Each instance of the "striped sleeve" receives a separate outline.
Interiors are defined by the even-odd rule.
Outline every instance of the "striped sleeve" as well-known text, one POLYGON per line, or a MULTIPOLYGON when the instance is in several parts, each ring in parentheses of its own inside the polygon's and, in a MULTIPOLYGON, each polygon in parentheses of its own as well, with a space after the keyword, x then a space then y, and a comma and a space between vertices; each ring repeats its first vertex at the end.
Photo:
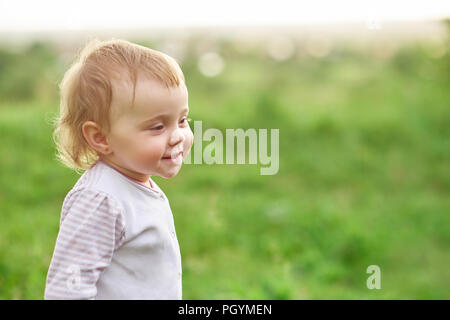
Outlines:
POLYGON ((97 292, 96 284, 103 270, 110 264, 113 253, 123 242, 125 234, 124 222, 121 209, 117 202, 104 193, 87 189, 82 189, 73 193, 65 199, 62 209, 60 227, 47 277, 44 299, 95 299, 97 292))

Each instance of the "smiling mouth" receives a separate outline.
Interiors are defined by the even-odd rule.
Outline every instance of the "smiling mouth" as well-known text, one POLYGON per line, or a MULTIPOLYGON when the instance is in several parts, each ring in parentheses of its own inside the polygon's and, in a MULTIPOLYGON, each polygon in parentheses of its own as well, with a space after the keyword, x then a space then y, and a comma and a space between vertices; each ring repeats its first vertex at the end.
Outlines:
POLYGON ((176 159, 180 156, 182 156, 183 152, 179 152, 177 153, 176 153, 171 156, 164 157, 161 159, 168 160, 172 160, 176 159))

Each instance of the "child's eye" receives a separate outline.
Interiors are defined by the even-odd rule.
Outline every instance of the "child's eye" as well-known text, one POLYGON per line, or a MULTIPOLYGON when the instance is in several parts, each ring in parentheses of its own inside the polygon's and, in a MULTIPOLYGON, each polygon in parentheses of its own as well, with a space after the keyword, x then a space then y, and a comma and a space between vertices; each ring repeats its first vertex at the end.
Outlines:
POLYGON ((150 130, 157 130, 155 131, 159 130, 162 130, 164 128, 163 125, 160 125, 150 128, 150 130))

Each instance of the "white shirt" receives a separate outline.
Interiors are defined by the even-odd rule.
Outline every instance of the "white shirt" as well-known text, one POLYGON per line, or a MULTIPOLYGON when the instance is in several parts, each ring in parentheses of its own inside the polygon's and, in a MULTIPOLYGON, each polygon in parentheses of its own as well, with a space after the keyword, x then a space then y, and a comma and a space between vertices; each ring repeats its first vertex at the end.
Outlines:
POLYGON ((65 198, 62 208, 59 231, 51 263, 48 271, 45 292, 45 299, 182 299, 182 277, 181 257, 172 214, 168 199, 160 188, 150 179, 153 189, 129 178, 102 161, 98 162, 85 172, 65 198))

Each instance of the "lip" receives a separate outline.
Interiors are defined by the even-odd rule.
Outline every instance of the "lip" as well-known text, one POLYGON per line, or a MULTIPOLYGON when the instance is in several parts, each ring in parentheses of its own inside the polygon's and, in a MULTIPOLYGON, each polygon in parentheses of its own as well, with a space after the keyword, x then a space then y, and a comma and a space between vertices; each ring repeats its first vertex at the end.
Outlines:
POLYGON ((173 157, 170 156, 166 157, 161 158, 164 160, 175 162, 182 156, 183 152, 181 151, 173 155, 173 157))

